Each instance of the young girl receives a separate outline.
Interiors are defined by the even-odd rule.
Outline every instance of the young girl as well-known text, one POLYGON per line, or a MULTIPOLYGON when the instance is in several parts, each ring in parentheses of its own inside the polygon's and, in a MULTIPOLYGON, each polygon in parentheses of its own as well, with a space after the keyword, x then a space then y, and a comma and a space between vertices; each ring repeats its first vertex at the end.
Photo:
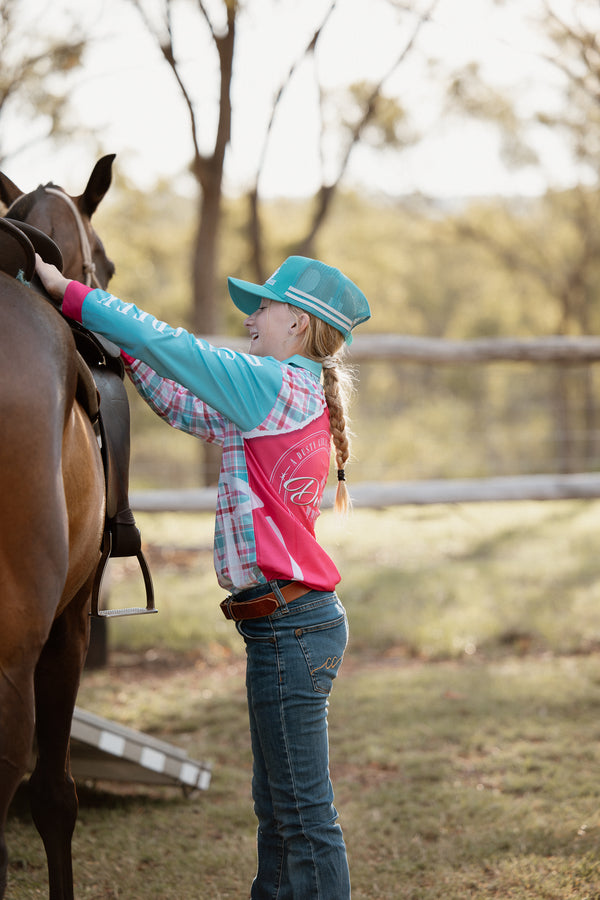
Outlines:
POLYGON ((336 566, 315 539, 314 528, 329 470, 332 440, 338 476, 336 508, 346 509, 345 465, 349 454, 344 412, 345 375, 339 351, 352 340, 352 328, 371 317, 364 294, 337 269, 305 257, 289 257, 262 286, 231 278, 227 281, 233 302, 245 315, 251 344, 249 354, 218 348, 103 291, 67 281, 55 268, 38 261, 38 272, 50 294, 62 301, 62 312, 121 346, 129 375, 144 400, 173 426, 223 448, 216 511, 214 559, 219 584, 230 593, 220 605, 226 617, 234 621, 247 646, 246 680, 253 759, 253 796, 258 825, 258 869, 250 893, 256 900, 348 900, 350 884, 344 839, 337 818, 330 778, 327 724, 328 695, 343 658, 348 636, 346 613, 334 589, 341 578, 336 566))

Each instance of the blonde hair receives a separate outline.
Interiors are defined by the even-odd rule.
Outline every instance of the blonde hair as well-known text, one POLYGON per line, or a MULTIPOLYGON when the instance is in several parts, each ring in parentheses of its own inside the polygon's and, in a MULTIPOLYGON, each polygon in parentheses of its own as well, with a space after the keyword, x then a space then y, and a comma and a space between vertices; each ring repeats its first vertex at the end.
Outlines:
MULTIPOLYGON (((350 499, 345 479, 345 467, 350 455, 350 436, 346 412, 354 387, 354 376, 352 370, 344 364, 342 354, 345 347, 344 336, 330 324, 308 313, 309 324, 303 335, 304 339, 301 352, 309 358, 321 363, 323 370, 323 387, 330 418, 330 429, 334 450, 338 478, 335 499, 335 510, 339 513, 347 513, 351 505, 350 499)), ((297 315, 293 307, 288 305, 291 312, 297 315)))

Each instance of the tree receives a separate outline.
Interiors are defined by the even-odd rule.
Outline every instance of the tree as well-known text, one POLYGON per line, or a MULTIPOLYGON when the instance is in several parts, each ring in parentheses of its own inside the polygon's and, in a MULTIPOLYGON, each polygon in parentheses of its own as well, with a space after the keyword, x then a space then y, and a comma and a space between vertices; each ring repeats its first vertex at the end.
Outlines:
POLYGON ((548 128, 562 133, 570 146, 574 160, 582 166, 582 176, 591 177, 597 185, 600 180, 600 43, 598 37, 600 26, 600 9, 595 0, 575 0, 570 18, 558 14, 549 0, 544 0, 545 17, 541 22, 549 43, 545 56, 548 63, 564 76, 564 102, 558 114, 543 112, 538 114, 538 120, 548 128))
MULTIPOLYGON (((598 39, 600 8, 595 0, 574 0, 568 18, 555 12, 553 0, 544 0, 542 17, 537 25, 546 43, 541 55, 551 69, 561 76, 557 103, 548 108, 539 106, 531 113, 521 114, 516 99, 491 89, 481 77, 479 67, 472 65, 455 75, 448 94, 450 105, 497 126, 502 139, 502 151, 505 161, 513 166, 541 164, 535 142, 541 129, 561 137, 570 155, 576 180, 572 187, 550 189, 538 208, 538 215, 514 217, 516 229, 502 232, 490 227, 490 219, 459 216, 455 223, 458 235, 485 245, 501 264, 513 271, 525 273, 541 285, 548 297, 555 301, 554 332, 566 335, 584 335, 599 327, 594 314, 598 299, 598 261, 600 253, 600 46, 598 39)), ((556 372, 555 409, 558 456, 563 462, 564 471, 572 471, 573 453, 570 436, 573 432, 579 398, 569 391, 569 371, 560 365, 556 372)), ((582 389, 585 400, 585 430, 590 437, 596 433, 597 405, 588 370, 582 389)), ((586 452, 588 461, 597 453, 597 441, 591 437, 586 452)))
POLYGON ((0 70, 0 166, 7 159, 50 137, 61 139, 68 135, 66 116, 69 107, 67 77, 82 65, 86 42, 84 36, 74 27, 68 39, 56 39, 40 32, 35 22, 23 20, 20 0, 0 0, 0 56, 2 63, 0 70), (18 116, 18 121, 26 123, 21 132, 26 136, 19 143, 6 141, 8 126, 4 124, 11 115, 18 116), (42 130, 37 126, 40 121, 44 123, 42 130))
POLYGON ((222 17, 209 11, 203 0, 197 0, 198 14, 203 19, 218 60, 219 91, 218 96, 218 118, 210 151, 202 152, 201 145, 206 139, 204 120, 197 110, 189 87, 186 83, 179 58, 176 54, 173 11, 176 0, 162 0, 162 20, 158 24, 151 18, 143 0, 130 0, 139 12, 147 28, 156 40, 163 58, 171 70, 188 111, 193 150, 190 169, 199 186, 198 209, 198 221, 192 256, 193 306, 192 324, 195 331, 213 335, 220 330, 220 320, 218 308, 214 301, 214 292, 222 209, 222 190, 225 155, 230 141, 232 112, 231 87, 237 19, 240 7, 238 0, 227 0, 221 4, 222 17))
MULTIPOLYGON (((193 254, 193 324, 196 330, 205 334, 218 333, 222 324, 216 297, 215 282, 222 215, 224 165, 232 130, 233 109, 231 95, 232 78, 234 73, 236 44, 241 16, 254 9, 251 0, 245 4, 238 0, 223 0, 210 6, 202 0, 195 0, 195 6, 209 36, 216 58, 215 76, 218 80, 218 113, 209 152, 201 150, 201 142, 207 143, 205 119, 199 113, 190 85, 186 82, 183 63, 176 49, 175 9, 178 0, 161 0, 161 18, 151 17, 147 0, 130 0, 138 10, 147 28, 154 37, 165 61, 172 71, 189 115, 193 152, 190 168, 199 185, 198 227, 193 254)), ((293 248, 296 252, 311 253, 318 233, 330 212, 332 201, 346 171, 351 154, 359 143, 368 141, 402 145, 412 140, 403 108, 384 94, 385 83, 415 47, 416 36, 439 0, 430 0, 424 12, 419 12, 417 3, 405 4, 395 0, 388 0, 402 18, 412 17, 415 23, 411 34, 376 84, 351 85, 344 98, 335 98, 338 106, 349 109, 349 114, 330 126, 325 122, 324 107, 334 100, 317 84, 322 126, 322 142, 332 126, 338 130, 338 145, 342 147, 335 175, 322 183, 312 200, 313 209, 306 232, 298 237, 293 248)), ((264 280, 267 254, 266 241, 260 213, 261 202, 260 185, 275 115, 302 61, 315 57, 338 0, 329 0, 324 14, 315 26, 307 45, 290 67, 275 93, 253 186, 249 192, 249 265, 258 279, 264 280)))
MULTIPOLYGON (((207 136, 206 117, 200 114, 191 85, 185 76, 185 66, 176 46, 178 0, 161 0, 159 19, 146 0, 129 0, 138 11, 147 29, 154 37, 164 60, 172 72, 188 113, 193 150, 190 170, 199 186, 197 227, 192 254, 192 278, 193 300, 192 327, 197 332, 210 335, 222 332, 222 311, 217 301, 216 278, 223 211, 223 182, 226 154, 231 139, 233 111, 231 92, 239 21, 244 14, 254 8, 251 0, 220 0, 210 5, 204 0, 194 0, 194 6, 208 36, 215 60, 214 75, 218 83, 216 122, 211 140, 207 136), (210 144, 210 150, 200 149, 210 144)), ((416 22, 411 35, 389 67, 375 85, 356 86, 350 90, 353 115, 344 120, 345 140, 337 172, 333 180, 323 182, 314 199, 314 208, 306 233, 296 241, 295 252, 311 254, 318 232, 329 214, 333 198, 347 167, 350 155, 359 143, 369 138, 389 143, 402 141, 404 111, 384 96, 384 84, 415 46, 416 35, 439 0, 429 0, 425 14, 416 13, 416 22)), ((264 280, 266 251, 260 212, 259 183, 275 114, 301 60, 314 56, 338 0, 329 0, 326 10, 300 57, 291 67, 275 94, 272 111, 249 204, 249 266, 258 280, 264 280)), ((204 450, 204 481, 213 481, 218 473, 215 448, 208 446, 204 450)), ((399 0, 387 0, 403 16, 414 16, 417 2, 407 6, 399 0)), ((325 101, 325 93, 319 83, 318 89, 322 114, 325 101)), ((326 129, 322 116, 322 135, 326 129)))
MULTIPOLYGON (((329 214, 333 200, 347 170, 352 153, 361 142, 369 142, 380 147, 393 147, 397 149, 408 146, 416 140, 416 134, 411 130, 406 112, 396 99, 385 95, 385 85, 414 48, 419 31, 430 18, 438 0, 433 0, 424 12, 417 14, 415 24, 409 38, 401 44, 398 54, 376 82, 351 84, 342 96, 332 98, 319 86, 319 110, 321 125, 321 140, 320 157, 324 157, 323 145, 327 136, 325 108, 328 104, 347 112, 338 117, 337 128, 339 132, 339 152, 333 175, 328 178, 323 174, 323 180, 312 200, 312 211, 305 233, 297 239, 290 251, 299 255, 313 256, 317 235, 329 214)), ((263 281, 268 273, 265 264, 264 232, 260 220, 260 198, 259 185, 275 115, 277 108, 290 84, 301 59, 310 57, 314 60, 318 43, 337 1, 333 0, 324 19, 308 43, 301 58, 293 64, 276 93, 269 125, 267 129, 253 187, 249 192, 250 232, 254 274, 257 281, 263 281)))

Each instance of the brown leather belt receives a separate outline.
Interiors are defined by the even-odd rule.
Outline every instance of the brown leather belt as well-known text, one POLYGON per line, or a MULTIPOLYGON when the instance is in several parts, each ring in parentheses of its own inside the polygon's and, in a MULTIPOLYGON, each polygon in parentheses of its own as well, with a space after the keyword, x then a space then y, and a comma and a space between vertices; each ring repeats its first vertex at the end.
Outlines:
MULTIPOLYGON (((226 618, 237 621, 268 616, 283 605, 273 590, 267 593, 252 600, 235 601, 236 595, 230 595, 221 602, 220 606, 226 618)), ((278 588, 287 605, 312 590, 304 584, 297 582, 291 582, 278 588)))

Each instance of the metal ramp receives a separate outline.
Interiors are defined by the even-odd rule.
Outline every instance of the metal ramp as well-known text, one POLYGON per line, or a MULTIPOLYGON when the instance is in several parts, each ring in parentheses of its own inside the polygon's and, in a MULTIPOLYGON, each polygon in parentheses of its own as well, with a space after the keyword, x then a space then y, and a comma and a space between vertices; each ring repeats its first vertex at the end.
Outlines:
POLYGON ((211 777, 211 764, 191 760, 180 748, 79 708, 75 706, 71 732, 71 769, 76 780, 130 782, 142 784, 180 786, 186 794, 199 790, 208 790, 211 777))

